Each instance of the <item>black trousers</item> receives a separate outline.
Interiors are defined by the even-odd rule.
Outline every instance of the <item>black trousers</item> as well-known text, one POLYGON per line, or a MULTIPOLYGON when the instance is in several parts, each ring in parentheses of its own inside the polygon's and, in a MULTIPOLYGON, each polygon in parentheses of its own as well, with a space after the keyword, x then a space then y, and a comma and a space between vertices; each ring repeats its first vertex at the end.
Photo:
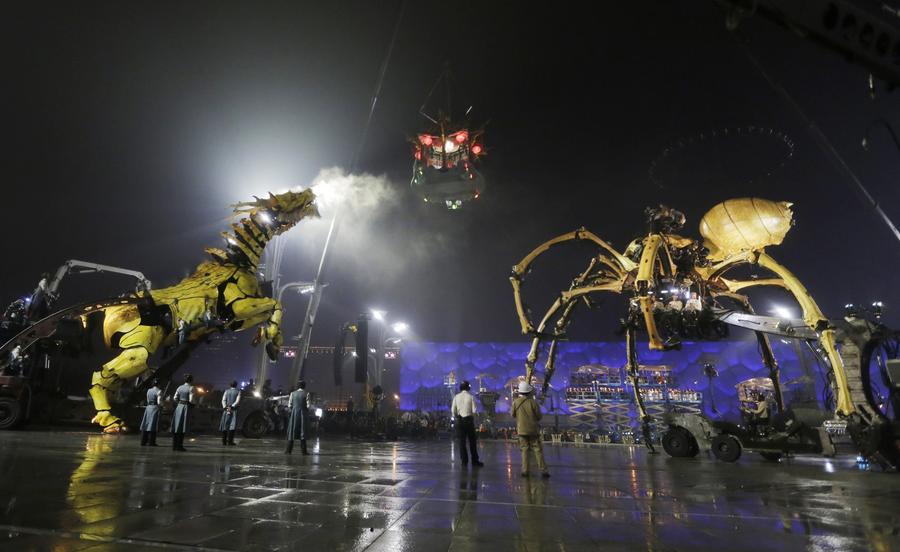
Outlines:
POLYGON ((464 464, 468 462, 470 451, 473 462, 478 462, 479 458, 477 450, 476 435, 474 420, 474 415, 467 417, 457 417, 457 428, 459 440, 461 460, 464 464), (469 450, 467 452, 467 442, 469 450))

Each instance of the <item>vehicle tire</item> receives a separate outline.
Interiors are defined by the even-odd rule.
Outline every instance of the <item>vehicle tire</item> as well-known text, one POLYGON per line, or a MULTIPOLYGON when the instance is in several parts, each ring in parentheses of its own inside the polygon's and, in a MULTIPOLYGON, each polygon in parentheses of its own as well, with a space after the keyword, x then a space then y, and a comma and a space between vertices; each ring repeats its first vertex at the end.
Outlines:
POLYGON ((726 434, 721 434, 712 439, 711 448, 716 458, 725 462, 735 462, 741 456, 742 448, 738 439, 732 435, 726 434))
POLYGON ((247 438, 261 438, 268 431, 268 422, 265 415, 261 412, 257 411, 250 414, 243 422, 241 430, 243 436, 247 438))
POLYGON ((0 397, 0 430, 4 430, 13 429, 21 425, 24 421, 24 408, 20 401, 11 397, 0 397))
POLYGON ((777 462, 782 458, 782 453, 778 452, 760 452, 760 455, 766 460, 772 462, 777 462))
POLYGON ((668 430, 662 437, 662 445, 667 454, 675 458, 691 457, 695 456, 699 450, 699 448, 692 434, 687 430, 681 427, 675 427, 668 430))
POLYGON ((692 439, 691 440, 692 447, 690 452, 689 457, 696 457, 698 454, 700 450, 699 445, 697 441, 693 436, 693 434, 691 434, 692 439))

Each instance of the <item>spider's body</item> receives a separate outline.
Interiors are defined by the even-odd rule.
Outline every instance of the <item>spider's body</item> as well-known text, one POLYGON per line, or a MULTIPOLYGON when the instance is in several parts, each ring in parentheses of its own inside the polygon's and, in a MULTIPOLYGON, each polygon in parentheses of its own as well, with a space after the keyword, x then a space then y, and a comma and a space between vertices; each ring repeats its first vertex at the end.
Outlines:
MULTIPOLYGON (((685 222, 684 214, 664 206, 647 210, 649 229, 647 236, 634 240, 622 254, 594 234, 582 228, 549 240, 535 249, 514 267, 510 278, 522 332, 533 336, 532 346, 526 362, 526 379, 530 381, 543 341, 549 341, 544 385, 545 391, 553 375, 558 340, 563 338, 574 309, 580 304, 591 306, 590 296, 601 291, 632 295, 630 312, 626 320, 627 372, 632 384, 637 381, 638 367, 635 336, 636 329, 646 328, 651 349, 664 350, 680 346, 675 335, 665 336, 660 327, 662 297, 675 297, 667 309, 679 312, 683 309, 682 299, 687 299, 696 315, 719 305, 719 298, 730 298, 749 314, 753 312, 749 299, 741 291, 752 286, 779 286, 790 292, 802 308, 804 324, 814 331, 833 370, 837 415, 847 418, 856 410, 851 400, 844 367, 835 343, 835 330, 803 285, 791 272, 768 255, 764 248, 781 243, 792 224, 791 204, 755 198, 731 199, 715 206, 701 219, 700 230, 703 242, 676 234, 685 222), (601 249, 584 271, 573 279, 568 289, 562 292, 535 326, 522 300, 522 287, 533 260, 553 246, 573 240, 586 240, 594 243, 601 249), (747 264, 758 266, 772 273, 772 277, 747 280, 726 278, 730 269, 747 264)), ((762 356, 776 386, 777 408, 783 408, 778 381, 778 367, 766 334, 757 330, 762 356)), ((636 403, 642 420, 649 422, 638 387, 634 385, 636 403)))

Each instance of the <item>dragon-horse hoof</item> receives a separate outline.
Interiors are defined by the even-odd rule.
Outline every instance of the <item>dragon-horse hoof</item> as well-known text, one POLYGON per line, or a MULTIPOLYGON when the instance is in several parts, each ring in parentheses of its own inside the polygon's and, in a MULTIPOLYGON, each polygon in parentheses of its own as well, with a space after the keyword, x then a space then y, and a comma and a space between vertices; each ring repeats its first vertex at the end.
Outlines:
POLYGON ((268 342, 265 347, 266 352, 268 357, 272 362, 277 361, 280 348, 275 344, 271 342, 268 342))
POLYGON ((124 421, 107 411, 102 411, 97 413, 91 421, 91 422, 100 425, 104 434, 117 434, 126 432, 127 428, 124 421))

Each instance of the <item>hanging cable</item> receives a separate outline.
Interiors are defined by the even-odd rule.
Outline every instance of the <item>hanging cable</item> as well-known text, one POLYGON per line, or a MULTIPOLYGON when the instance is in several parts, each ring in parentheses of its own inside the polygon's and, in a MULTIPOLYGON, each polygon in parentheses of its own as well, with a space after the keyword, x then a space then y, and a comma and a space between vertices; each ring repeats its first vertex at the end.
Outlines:
MULTIPOLYGON (((333 249, 330 244, 335 238, 340 225, 339 212, 337 210, 331 220, 314 282, 313 292, 308 305, 299 337, 298 353, 293 362, 289 381, 292 385, 302 378, 311 338, 311 334, 324 287, 323 278, 328 260, 333 249)), ((366 142, 367 136, 384 82, 405 11, 406 0, 402 0, 397 15, 391 39, 379 70, 378 76, 371 99, 368 114, 359 143, 351 161, 350 175, 357 170, 362 151, 366 142)))
POLYGON ((450 86, 449 75, 450 75, 449 62, 445 62, 442 70, 434 82, 424 100, 419 110, 419 113, 433 123, 438 125, 438 121, 433 117, 425 112, 428 103, 439 85, 445 80, 447 81, 446 85, 448 89, 448 103, 449 101, 449 90, 450 86))
POLYGON ((368 132, 370 127, 388 68, 400 28, 405 10, 406 0, 402 0, 397 16, 392 35, 387 51, 380 67, 378 76, 371 99, 369 112, 367 118, 360 141, 351 163, 350 173, 352 173, 356 171, 361 153, 366 141, 368 132))
POLYGON ((836 168, 853 184, 852 188, 862 195, 867 206, 871 207, 882 221, 889 229, 896 239, 900 242, 900 231, 890 218, 852 170, 824 133, 807 115, 786 89, 775 81, 741 39, 736 31, 732 33, 739 48, 771 88, 794 110, 796 114, 804 123, 817 144, 836 168))

